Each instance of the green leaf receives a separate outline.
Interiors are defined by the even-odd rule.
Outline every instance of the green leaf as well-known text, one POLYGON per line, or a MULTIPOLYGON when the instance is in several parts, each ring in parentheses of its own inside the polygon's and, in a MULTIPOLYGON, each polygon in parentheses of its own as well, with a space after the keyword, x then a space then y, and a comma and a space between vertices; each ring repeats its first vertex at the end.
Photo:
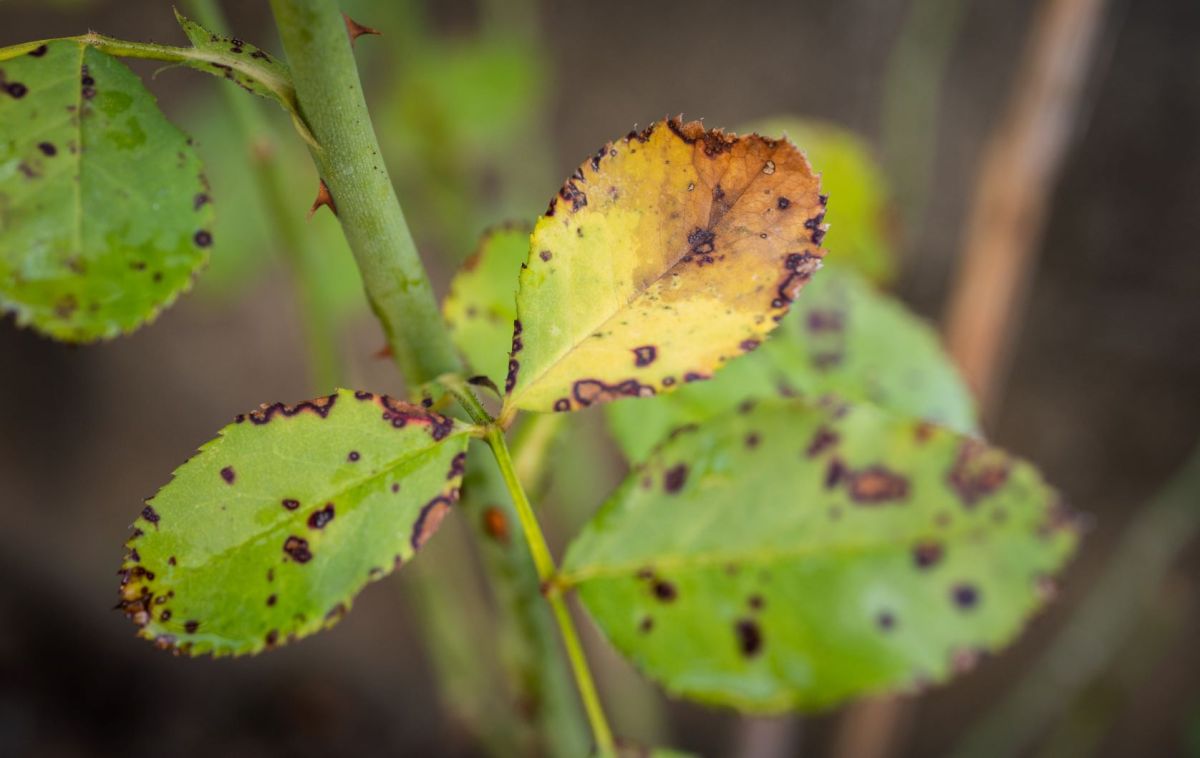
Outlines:
POLYGON ((140 80, 122 63, 90 47, 71 41, 56 41, 0 64, 0 193, 0 307, 13 312, 18 323, 64 341, 87 342, 129 332, 151 319, 189 286, 194 273, 206 260, 213 216, 199 162, 186 136, 166 121, 140 80))
POLYGON ((457 498, 470 428, 442 416, 382 395, 342 390, 333 395, 292 406, 275 404, 241 416, 174 473, 174 479, 149 501, 135 527, 122 568, 121 608, 139 626, 139 636, 190 655, 254 653, 332 626, 349 609, 352 599, 365 584, 386 575, 406 560, 432 535, 457 498))
POLYGON ((673 118, 605 146, 572 175, 533 230, 527 267, 521 271, 517 300, 518 320, 514 332, 503 413, 576 409, 625 396, 646 397, 707 376, 728 360, 754 346, 771 331, 822 259, 824 199, 806 160, 791 143, 752 136, 739 138, 673 118))
POLYGON ((783 136, 800 146, 820 177, 823 190, 832 198, 825 219, 832 231, 829 262, 853 268, 874 283, 889 283, 895 276, 893 215, 889 202, 889 186, 869 144, 852 132, 830 123, 794 117, 777 117, 753 123, 749 129, 762 134, 783 136))
POLYGON ((861 695, 940 682, 1011 641, 1044 599, 1053 576, 1073 551, 1078 537, 1067 509, 1032 466, 972 438, 921 422, 899 420, 873 408, 774 400, 712 420, 675 436, 630 476, 568 549, 561 585, 578 588, 584 604, 616 648, 672 693, 754 712, 824 707, 861 695))
POLYGON ((176 19, 193 46, 192 50, 171 48, 179 54, 180 63, 225 78, 249 92, 275 101, 291 115, 295 128, 306 141, 315 147, 317 143, 300 115, 300 110, 290 72, 286 65, 258 47, 240 39, 215 34, 175 10, 176 19))
POLYGON ((508 359, 507 348, 516 315, 515 298, 518 272, 529 252, 529 228, 516 225, 506 225, 485 232, 475 253, 467 259, 452 281, 450 289, 443 303, 443 312, 455 344, 466 358, 473 371, 486 376, 498 387, 503 383, 508 359))
POLYGON ((971 395, 933 330, 897 300, 878 292, 852 270, 830 264, 814 277, 775 333, 757 351, 732 361, 710 381, 688 385, 673 394, 641 401, 613 403, 606 408, 610 429, 629 460, 640 461, 675 428, 705 420, 750 400, 799 394, 811 397, 833 394, 853 402, 869 402, 897 414, 927 419, 966 433, 978 430, 971 395))

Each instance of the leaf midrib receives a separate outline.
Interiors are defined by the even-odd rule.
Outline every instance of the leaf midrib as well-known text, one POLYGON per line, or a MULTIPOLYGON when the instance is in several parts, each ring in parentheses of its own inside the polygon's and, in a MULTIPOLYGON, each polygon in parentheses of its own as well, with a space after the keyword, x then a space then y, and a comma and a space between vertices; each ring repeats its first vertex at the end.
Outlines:
MULTIPOLYGON (((610 564, 593 563, 576 570, 561 571, 556 581, 566 587, 576 587, 590 580, 630 576, 642 569, 649 567, 655 570, 696 570, 736 563, 741 568, 748 566, 764 566, 809 558, 819 555, 823 557, 857 557, 911 547, 911 543, 921 538, 915 534, 910 536, 908 541, 869 541, 842 544, 832 548, 828 545, 807 545, 802 548, 769 551, 757 548, 743 552, 712 552, 700 556, 670 555, 610 564)), ((978 529, 978 524, 971 524, 972 529, 958 528, 939 533, 939 543, 952 544, 962 541, 978 529)), ((1023 530, 1015 528, 1018 523, 1011 518, 1003 527, 984 533, 987 538, 1006 537, 1021 534, 1023 530)))

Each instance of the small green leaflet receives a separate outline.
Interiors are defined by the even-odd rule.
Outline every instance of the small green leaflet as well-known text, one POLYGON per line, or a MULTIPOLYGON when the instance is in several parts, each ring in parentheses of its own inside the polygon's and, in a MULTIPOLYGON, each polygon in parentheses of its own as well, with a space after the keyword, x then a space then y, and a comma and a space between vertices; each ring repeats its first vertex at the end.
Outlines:
POLYGON ((616 648, 671 692, 704 702, 758 712, 827 707, 856 696, 941 682, 1009 642, 1043 601, 1078 539, 1073 517, 1032 466, 974 439, 927 423, 896 419, 874 408, 775 400, 719 417, 673 436, 617 490, 567 551, 561 586, 578 588, 583 603, 616 648))
POLYGON ((114 58, 73 41, 56 41, 37 46, 24 55, 0 63, 0 271, 0 307, 13 313, 19 325, 28 325, 58 340, 85 342, 114 337, 145 324, 189 286, 193 275, 207 258, 213 215, 199 161, 185 135, 166 121, 137 76, 114 58))
POLYGON ((897 414, 931 420, 960 431, 975 432, 977 427, 971 394, 942 348, 935 332, 896 300, 878 292, 851 269, 831 263, 815 275, 778 329, 759 349, 730 362, 709 381, 690 384, 670 395, 610 404, 606 410, 611 430, 629 460, 640 461, 675 428, 703 421, 750 400, 798 394, 814 398, 830 393, 854 402, 867 401, 897 414))
POLYGON ((187 655, 254 653, 329 627, 344 615, 360 588, 409 560, 435 531, 458 497, 470 428, 443 416, 378 394, 340 390, 336 394, 291 406, 278 403, 241 416, 174 473, 174 479, 149 501, 135 525, 121 572, 121 607, 145 639, 187 655))
POLYGON ((263 50, 240 39, 212 33, 196 22, 185 17, 176 10, 175 17, 193 46, 192 50, 180 49, 180 62, 193 68, 226 78, 251 93, 274 100, 291 115, 296 131, 311 145, 316 147, 317 143, 300 115, 300 110, 290 72, 286 65, 263 50))
POLYGON ((517 276, 528 255, 530 229, 517 225, 506 225, 485 232, 475 253, 466 261, 454 278, 443 305, 443 312, 455 344, 466 359, 473 371, 486 376, 498 387, 503 385, 508 363, 508 348, 516 315, 517 276))

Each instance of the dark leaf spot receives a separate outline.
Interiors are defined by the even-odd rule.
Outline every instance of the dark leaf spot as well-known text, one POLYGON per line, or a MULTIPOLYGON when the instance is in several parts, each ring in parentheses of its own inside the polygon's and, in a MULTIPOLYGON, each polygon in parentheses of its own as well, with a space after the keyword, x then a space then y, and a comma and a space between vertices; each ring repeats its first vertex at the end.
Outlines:
POLYGON ((196 620, 188 620, 184 626, 186 633, 190 634, 194 634, 199 628, 200 622, 196 620))
POLYGON ((954 603, 962 610, 969 610, 973 608, 978 604, 979 598, 979 593, 976 587, 972 585, 963 583, 959 584, 952 588, 952 598, 954 603))
POLYGON ((877 465, 852 473, 848 487, 850 495, 857 503, 871 505, 906 499, 909 491, 909 484, 906 478, 887 469, 881 465, 877 465))
POLYGON ((917 568, 922 569, 927 569, 931 568, 940 562, 943 556, 943 548, 941 544, 933 542, 924 542, 916 545, 913 549, 913 560, 917 568))
POLYGON ((57 149, 51 142, 41 142, 38 144, 38 148, 46 157, 54 157, 57 153, 57 149))
POLYGON ((160 520, 160 516, 156 512, 150 505, 146 505, 143 509, 141 514, 144 519, 154 525, 157 526, 160 520))
POLYGON ((193 238, 196 245, 203 248, 208 247, 212 244, 212 236, 210 232, 206 230, 200 230, 195 233, 193 238))
POLYGON ((653 344, 634 348, 633 351, 635 358, 635 366, 640 367, 648 366, 654 362, 656 358, 656 348, 653 344))
POLYGON ((654 580, 651 586, 654 595, 660 602, 673 602, 677 597, 677 591, 674 585, 668 582, 661 580, 654 580))
POLYGON ((346 457, 349 462, 357 462, 360 458, 360 452, 351 450, 346 457))
POLYGON ((688 473, 688 466, 682 462, 665 471, 663 480, 664 486, 664 490, 668 493, 674 494, 681 490, 686 481, 688 473))
POLYGON ((287 538, 283 546, 283 551, 295 561, 302 564, 311 560, 313 556, 309 548, 308 541, 294 535, 287 538))
POLYGON ((759 626, 753 619, 741 619, 735 623, 735 631, 740 652, 746 657, 754 657, 761 652, 763 644, 762 632, 759 626))
POLYGON ((284 499, 280 502, 284 508, 290 511, 294 511, 298 508, 300 504, 298 500, 288 498, 290 499, 284 499))
POLYGON ((235 480, 235 472, 232 466, 226 466, 220 470, 220 475, 226 483, 232 485, 235 480))
POLYGON ((310 515, 307 521, 309 527, 315 529, 322 529, 335 518, 335 509, 334 505, 331 501, 323 508, 313 511, 310 515))
POLYGON ((427 503, 422 509, 414 525, 410 541, 414 550, 419 550, 432 537, 451 508, 452 500, 448 497, 440 495, 427 503))
POLYGON ((806 455, 811 458, 819 456, 823 452, 838 442, 839 436, 832 430, 824 425, 818 428, 806 451, 806 455))

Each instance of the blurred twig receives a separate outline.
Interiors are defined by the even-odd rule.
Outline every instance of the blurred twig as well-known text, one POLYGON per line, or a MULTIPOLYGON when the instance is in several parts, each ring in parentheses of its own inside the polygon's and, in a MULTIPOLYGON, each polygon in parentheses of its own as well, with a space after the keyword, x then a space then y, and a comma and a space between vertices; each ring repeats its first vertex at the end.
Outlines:
POLYGON ((1166 489, 1139 512, 1099 576, 1065 626, 1024 677, 1006 696, 969 730, 955 752, 957 756, 1015 755, 1023 752, 1058 717, 1103 670, 1146 614, 1175 558, 1200 532, 1200 447, 1196 448, 1166 489))
POLYGON ((954 283, 945 321, 948 347, 978 397, 985 422, 998 406, 1013 338, 1018 329, 1026 287, 1035 267, 1035 255, 1049 202, 1076 122, 1087 73, 1092 63, 1107 0, 1045 0, 1039 9, 1006 112, 986 147, 967 222, 962 261, 954 283))
MULTIPOLYGON (((969 214, 961 264, 952 289, 945 322, 947 346, 977 396, 984 422, 993 415, 999 403, 1011 342, 1016 332, 1049 200, 1077 120, 1083 86, 1092 63, 1107 0, 1044 0, 1037 12, 1008 104, 984 151, 969 214)), ((848 711, 840 728, 834 754, 843 758, 884 758, 895 753, 900 741, 897 735, 909 717, 907 704, 893 698, 865 702, 848 711)))

